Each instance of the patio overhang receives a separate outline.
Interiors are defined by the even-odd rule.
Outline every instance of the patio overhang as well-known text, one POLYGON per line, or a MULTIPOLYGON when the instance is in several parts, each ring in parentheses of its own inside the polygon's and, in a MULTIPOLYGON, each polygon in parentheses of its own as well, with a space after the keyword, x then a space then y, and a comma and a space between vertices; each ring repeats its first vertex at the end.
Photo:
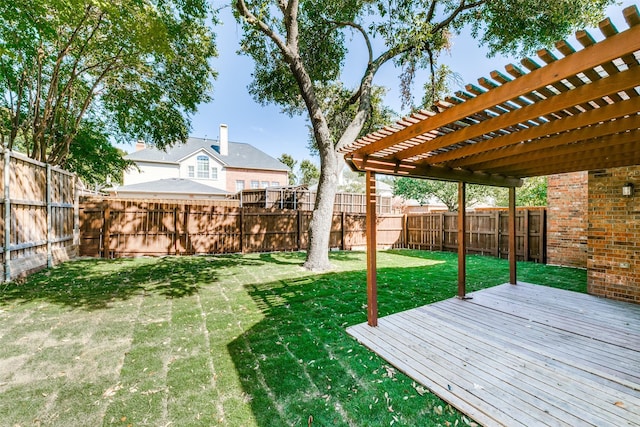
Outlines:
MULTIPOLYGON (((354 170, 368 172, 367 191, 375 194, 375 173, 460 182, 460 207, 464 206, 464 183, 510 187, 510 230, 515 230, 515 188, 521 185, 521 178, 570 172, 638 165, 640 161, 640 16, 636 5, 623 10, 628 29, 620 32, 608 18, 598 25, 604 37, 599 43, 586 31, 577 32, 576 37, 582 48, 578 50, 566 41, 556 43, 556 53, 543 49, 538 52, 539 61, 528 58, 523 59, 520 66, 511 64, 506 67, 506 74, 494 70, 489 78, 479 78, 478 85, 468 84, 465 91, 461 91, 434 106, 436 112, 421 111, 359 139, 342 150, 348 163, 354 170)), ((511 283, 516 283, 515 252, 510 250, 511 283)), ((369 220, 367 233, 375 233, 375 220, 369 220)), ((459 285, 459 297, 464 297, 464 274, 459 285)), ((464 226, 464 209, 460 208, 459 225, 464 226)), ((375 286, 375 274, 370 274, 368 286, 375 286)), ((464 271, 464 251, 459 249, 462 259, 460 268, 464 271)), ((371 326, 377 323, 376 315, 368 319, 371 326)), ((513 240, 509 249, 516 249, 513 240)), ((367 268, 376 268, 373 261, 367 268)))

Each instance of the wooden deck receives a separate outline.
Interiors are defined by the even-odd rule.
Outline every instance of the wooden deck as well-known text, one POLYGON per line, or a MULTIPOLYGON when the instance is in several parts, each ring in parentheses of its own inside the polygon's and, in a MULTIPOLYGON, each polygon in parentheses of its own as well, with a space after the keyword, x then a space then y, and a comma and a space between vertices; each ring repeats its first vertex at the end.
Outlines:
POLYGON ((471 300, 451 299, 381 318, 376 329, 362 323, 348 328, 347 332, 399 369, 478 422, 487 426, 640 426, 640 306, 557 289, 523 283, 516 286, 506 284, 470 294, 471 300))

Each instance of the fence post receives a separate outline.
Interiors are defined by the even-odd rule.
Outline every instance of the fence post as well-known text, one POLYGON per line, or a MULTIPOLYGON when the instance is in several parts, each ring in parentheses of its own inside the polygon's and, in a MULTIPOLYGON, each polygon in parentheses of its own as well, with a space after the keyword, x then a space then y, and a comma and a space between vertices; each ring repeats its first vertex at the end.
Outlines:
POLYGON ((10 243, 11 245, 11 211, 10 188, 10 166, 11 154, 9 150, 4 150, 4 172, 3 176, 4 184, 4 257, 4 280, 8 282, 11 278, 10 264, 11 252, 10 243))
POLYGON ((523 258, 525 262, 530 260, 529 240, 530 238, 529 231, 529 209, 523 209, 523 216, 524 214, 523 223, 524 229, 523 238, 524 254, 523 258))
MULTIPOLYGON (((175 255, 179 255, 178 241, 179 239, 178 225, 179 219, 178 221, 179 211, 178 207, 179 206, 175 205, 173 211, 174 240, 174 245, 173 243, 174 249, 174 253, 175 255)), ((169 206, 167 203, 167 207, 169 206)))
POLYGON ((402 247, 404 248, 408 247, 409 238, 408 223, 408 216, 407 214, 403 214, 402 225, 403 229, 402 236, 404 241, 402 243, 402 247))
POLYGON ((445 215, 442 211, 439 216, 440 218, 440 233, 439 246, 438 250, 442 252, 444 248, 445 234, 445 215))
POLYGON ((73 241, 73 245, 77 246, 78 254, 80 253, 80 198, 80 192, 78 184, 78 179, 75 174, 73 179, 74 193, 74 222, 73 241))
POLYGON ((52 193, 51 183, 52 175, 51 166, 48 162, 46 165, 46 182, 45 186, 46 208, 47 234, 47 243, 46 247, 47 253, 47 267, 50 268, 53 266, 52 251, 52 199, 51 191, 52 193))
POLYGON ((106 201, 102 203, 104 208, 103 211, 103 258, 110 259, 110 254, 111 220, 110 216, 111 212, 110 202, 106 201))
POLYGON ((547 263, 547 209, 542 209, 540 212, 540 236, 538 240, 540 240, 540 263, 545 264, 547 263))
POLYGON ((244 254, 244 246, 245 248, 244 241, 244 221, 245 223, 244 212, 245 208, 241 205, 240 210, 240 222, 239 226, 240 236, 240 252, 244 254))
POLYGON ((341 213, 341 250, 346 250, 346 233, 345 226, 346 222, 345 221, 345 216, 346 214, 343 210, 341 213))
POLYGON ((193 254, 189 246, 190 237, 189 236, 189 221, 191 206, 190 204, 184 204, 183 221, 184 246, 183 248, 186 254, 193 254))
POLYGON ((297 245, 298 249, 296 250, 301 251, 302 249, 302 211, 298 210, 297 211, 297 245))
POLYGON ((494 248, 493 255, 498 258, 500 258, 500 226, 501 220, 500 211, 494 211, 493 215, 495 223, 493 240, 494 240, 493 244, 494 248))

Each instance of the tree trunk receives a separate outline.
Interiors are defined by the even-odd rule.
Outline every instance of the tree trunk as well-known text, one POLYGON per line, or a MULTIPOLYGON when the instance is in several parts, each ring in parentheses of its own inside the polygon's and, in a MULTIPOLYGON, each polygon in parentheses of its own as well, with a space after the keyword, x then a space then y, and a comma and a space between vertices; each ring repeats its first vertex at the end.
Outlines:
POLYGON ((309 270, 316 271, 325 271, 331 268, 328 255, 335 197, 337 190, 338 182, 338 178, 341 171, 339 156, 334 150, 321 155, 321 170, 316 199, 309 230, 309 246, 306 260, 304 267, 309 270))

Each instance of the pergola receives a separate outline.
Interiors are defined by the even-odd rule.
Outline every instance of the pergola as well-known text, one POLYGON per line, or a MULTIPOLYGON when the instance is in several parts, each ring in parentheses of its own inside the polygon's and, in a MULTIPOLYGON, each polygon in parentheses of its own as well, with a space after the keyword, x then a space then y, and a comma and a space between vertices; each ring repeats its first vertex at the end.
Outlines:
POLYGON ((381 174, 442 180, 458 182, 458 298, 465 298, 465 183, 509 187, 509 249, 510 283, 517 284, 515 231, 516 227, 515 188, 522 185, 521 178, 635 165, 640 165, 640 18, 636 5, 622 11, 629 29, 619 32, 608 18, 598 25, 605 38, 599 42, 583 30, 575 35, 582 48, 578 50, 565 41, 556 43, 557 54, 545 49, 538 52, 539 60, 523 59, 520 66, 508 65, 505 73, 494 71, 489 78, 482 78, 434 107, 438 112, 421 111, 364 137, 343 149, 347 163, 355 170, 366 172, 367 210, 367 263, 368 325, 377 326, 375 174, 381 174))

